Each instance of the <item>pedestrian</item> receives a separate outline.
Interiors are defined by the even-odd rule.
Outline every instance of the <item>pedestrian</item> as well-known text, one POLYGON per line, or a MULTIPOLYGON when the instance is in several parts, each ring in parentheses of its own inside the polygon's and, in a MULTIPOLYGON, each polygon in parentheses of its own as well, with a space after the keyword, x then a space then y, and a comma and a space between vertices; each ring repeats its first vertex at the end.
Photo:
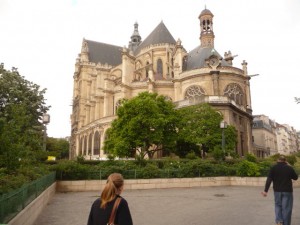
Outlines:
POLYGON ((123 190, 124 184, 124 180, 122 175, 118 173, 112 173, 108 178, 105 186, 101 194, 101 197, 95 200, 91 207, 87 225, 106 225, 110 224, 127 225, 133 225, 131 214, 126 200, 120 196, 123 190))
POLYGON ((292 180, 297 180, 298 176, 293 168, 287 163, 285 156, 280 155, 278 159, 277 164, 272 167, 269 172, 266 182, 264 191, 262 193, 263 196, 266 197, 270 186, 273 181, 274 198, 275 206, 275 220, 277 225, 291 225, 291 221, 293 204, 293 187, 292 180))

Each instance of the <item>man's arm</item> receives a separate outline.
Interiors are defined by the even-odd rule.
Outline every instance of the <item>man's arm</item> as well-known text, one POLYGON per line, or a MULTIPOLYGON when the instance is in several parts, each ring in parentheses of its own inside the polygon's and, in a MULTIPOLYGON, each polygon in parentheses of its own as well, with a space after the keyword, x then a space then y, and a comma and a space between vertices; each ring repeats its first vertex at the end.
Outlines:
POLYGON ((272 176, 273 177, 272 173, 273 175, 273 168, 271 168, 271 170, 269 172, 265 185, 264 191, 260 193, 265 197, 266 197, 271 184, 273 180, 272 176))
POLYGON ((294 180, 297 180, 298 178, 298 174, 294 171, 296 170, 292 169, 292 177, 290 177, 294 180))

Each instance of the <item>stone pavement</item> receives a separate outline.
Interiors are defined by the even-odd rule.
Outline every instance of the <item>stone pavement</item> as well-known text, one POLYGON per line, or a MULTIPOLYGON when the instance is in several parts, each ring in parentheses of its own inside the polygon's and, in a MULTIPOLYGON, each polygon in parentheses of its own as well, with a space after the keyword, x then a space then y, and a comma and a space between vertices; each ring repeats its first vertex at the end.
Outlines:
MULTIPOLYGON (((134 225, 163 225, 167 224, 174 225, 274 225, 274 207, 273 203, 274 199, 272 190, 269 191, 269 195, 265 198, 261 196, 262 187, 239 187, 235 186, 184 188, 162 189, 138 190, 126 190, 126 183, 125 189, 122 195, 128 202, 133 219, 134 225)), ((98 196, 100 192, 69 192, 67 193, 56 193, 54 197, 36 221, 35 225, 86 225, 90 208, 92 203, 98 196)), ((294 188, 294 204, 292 221, 292 225, 300 225, 300 188, 294 188)))

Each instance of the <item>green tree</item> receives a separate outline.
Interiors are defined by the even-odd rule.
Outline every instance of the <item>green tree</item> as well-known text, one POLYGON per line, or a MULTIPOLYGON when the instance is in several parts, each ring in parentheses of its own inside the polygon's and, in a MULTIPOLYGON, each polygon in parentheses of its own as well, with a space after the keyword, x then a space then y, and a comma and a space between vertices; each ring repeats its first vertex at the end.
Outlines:
POLYGON ((58 159, 67 159, 69 156, 69 141, 64 138, 58 138, 48 137, 46 143, 46 149, 48 153, 48 155, 54 156, 58 159))
POLYGON ((117 111, 118 118, 114 120, 110 129, 108 132, 108 137, 103 148, 115 156, 126 157, 130 156, 136 152, 138 152, 137 156, 143 159, 146 155, 151 159, 156 151, 163 150, 171 150, 175 145, 177 137, 177 128, 176 130, 178 119, 177 112, 173 103, 167 100, 164 96, 154 93, 142 92, 136 97, 129 100, 124 100, 117 111))
MULTIPOLYGON (((220 123, 223 118, 219 113, 208 104, 205 103, 186 107, 179 109, 180 118, 181 118, 180 124, 178 128, 179 132, 178 131, 179 139, 177 148, 180 152, 183 146, 193 146, 197 145, 202 147, 205 151, 211 151, 217 146, 221 146, 222 136, 222 131, 220 127, 220 123)), ((228 126, 224 131, 226 139, 226 149, 234 149, 236 141, 236 134, 234 126, 228 126)))
POLYGON ((0 167, 4 167, 14 171, 21 163, 29 162, 27 161, 34 159, 34 151, 41 150, 42 144, 42 138, 43 126, 41 121, 42 115, 50 108, 45 105, 45 101, 44 97, 45 89, 41 91, 39 86, 27 80, 19 74, 15 68, 11 71, 5 70, 3 63, 0 66, 0 142, 0 167))

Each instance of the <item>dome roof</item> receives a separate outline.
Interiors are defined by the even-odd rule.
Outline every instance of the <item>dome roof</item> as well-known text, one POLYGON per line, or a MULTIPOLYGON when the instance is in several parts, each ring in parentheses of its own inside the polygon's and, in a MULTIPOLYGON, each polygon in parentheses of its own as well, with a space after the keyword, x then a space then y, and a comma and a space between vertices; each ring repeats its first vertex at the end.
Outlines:
POLYGON ((214 16, 211 11, 205 8, 200 14, 199 17, 203 16, 204 15, 209 15, 214 16))
POLYGON ((221 58, 221 66, 231 66, 231 65, 227 63, 217 51, 212 47, 203 48, 200 46, 197 47, 188 53, 188 55, 186 59, 186 67, 185 71, 197 69, 205 67, 208 67, 206 60, 207 59, 212 55, 216 55, 220 60, 221 58))

